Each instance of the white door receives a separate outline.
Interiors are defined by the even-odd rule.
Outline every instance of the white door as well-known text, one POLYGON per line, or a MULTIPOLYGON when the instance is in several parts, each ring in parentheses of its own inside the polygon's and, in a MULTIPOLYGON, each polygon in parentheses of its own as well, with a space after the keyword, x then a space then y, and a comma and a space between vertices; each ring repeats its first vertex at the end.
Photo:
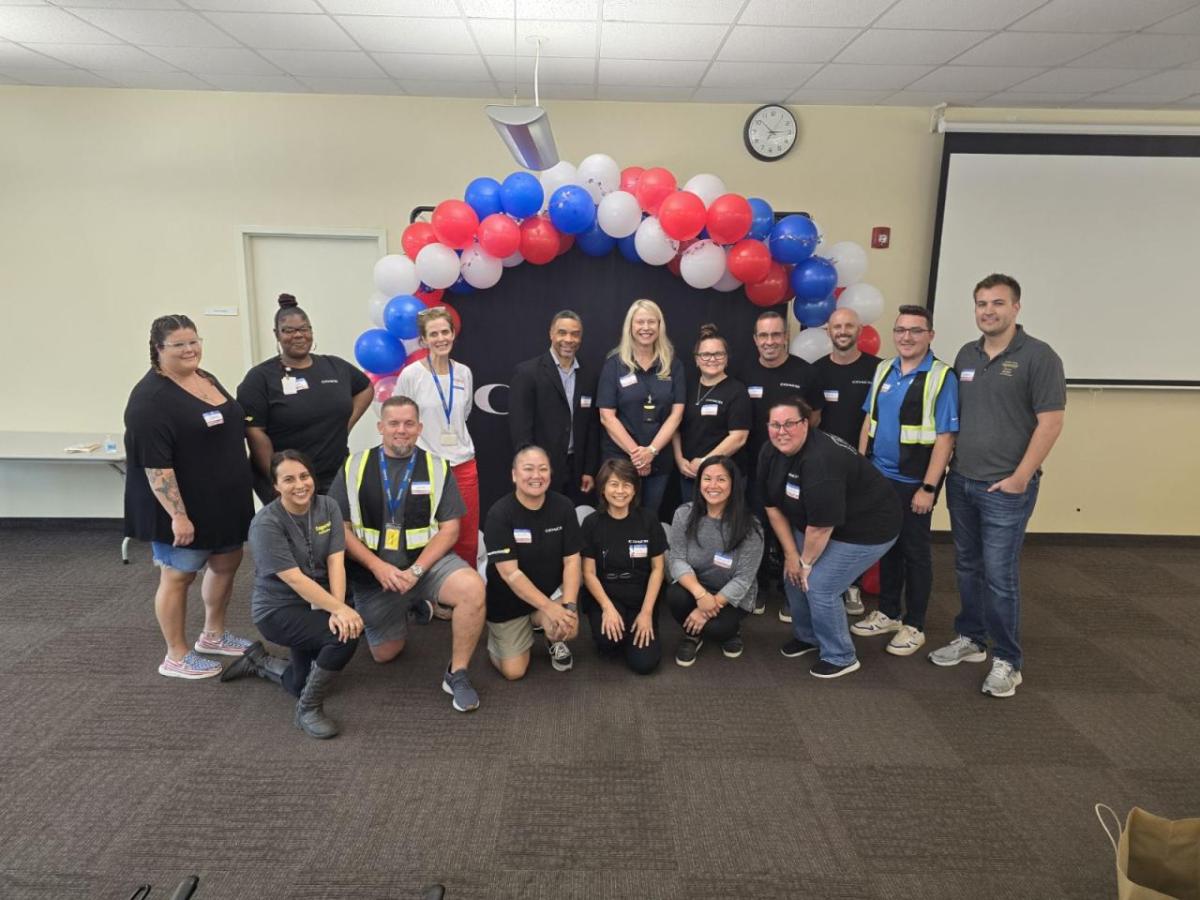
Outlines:
MULTIPOLYGON (((367 317, 367 303, 373 292, 373 265, 387 250, 384 232, 357 233, 352 235, 255 233, 245 233, 249 339, 252 362, 257 363, 278 353, 272 331, 279 293, 292 293, 313 324, 315 352, 338 356, 357 365, 353 354, 354 342, 361 333, 372 326, 367 317)), ((352 452, 378 444, 374 416, 369 410, 350 435, 349 445, 352 452)))

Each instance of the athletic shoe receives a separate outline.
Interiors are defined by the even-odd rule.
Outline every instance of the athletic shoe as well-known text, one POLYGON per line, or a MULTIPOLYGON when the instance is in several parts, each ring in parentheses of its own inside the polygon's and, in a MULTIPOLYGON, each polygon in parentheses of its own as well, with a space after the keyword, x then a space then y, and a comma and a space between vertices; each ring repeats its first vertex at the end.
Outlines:
POLYGON ((810 670, 810 674, 817 678, 826 679, 834 679, 857 671, 860 667, 860 662, 856 659, 851 663, 843 666, 839 666, 824 660, 819 660, 810 670))
POLYGON ((756 595, 755 606, 753 610, 753 615, 763 615, 766 610, 766 597, 765 592, 761 587, 756 595))
POLYGON ((565 672, 571 670, 573 666, 573 656, 567 644, 563 641, 553 641, 546 640, 546 646, 551 658, 551 664, 556 671, 565 672))
POLYGON ((408 616, 415 624, 424 626, 430 624, 435 614, 435 610, 434 603, 427 599, 422 599, 412 603, 409 608, 408 616))
POLYGON ((1020 671, 1014 668, 1009 661, 994 658, 992 668, 981 688, 982 693, 987 694, 1000 698, 1005 698, 1013 696, 1023 679, 1020 671))
POLYGON ((689 667, 693 665, 703 644, 703 639, 685 635, 681 640, 678 646, 675 658, 677 665, 684 667, 689 667))
POLYGON ((789 658, 796 658, 814 652, 818 649, 816 645, 793 638, 784 645, 780 651, 783 656, 789 658))
POLYGON ((453 708, 460 712, 469 712, 479 708, 480 702, 478 694, 471 684, 466 668, 457 670, 445 672, 442 687, 444 692, 451 695, 453 708))
POLYGON ((739 633, 721 644, 721 648, 724 656, 731 659, 740 657, 744 650, 744 641, 739 633))
POLYGON ((188 652, 181 661, 172 660, 169 656, 165 657, 158 669, 159 674, 170 677, 195 680, 218 676, 222 673, 221 663, 211 660, 205 659, 193 652, 188 652))
POLYGON ((901 620, 892 618, 876 609, 863 619, 851 625, 850 630, 853 634, 861 636, 876 636, 900 630, 903 624, 901 620))
POLYGON ((963 662, 984 662, 987 657, 987 650, 965 636, 958 635, 949 644, 930 653, 928 657, 931 662, 937 665, 945 667, 953 666, 963 662))
POLYGON ((452 618, 452 609, 448 606, 435 602, 432 613, 433 617, 438 619, 447 621, 452 618))
POLYGON ((792 616, 789 603, 785 595, 783 601, 783 605, 779 608, 778 617, 780 621, 786 624, 792 624, 792 616))
POLYGON ((240 657, 252 646, 253 642, 248 640, 237 637, 228 631, 217 637, 213 637, 209 632, 202 632, 194 646, 195 652, 209 655, 219 655, 240 657))
POLYGON ((923 632, 911 626, 903 625, 896 633, 886 647, 888 653, 899 656, 907 656, 911 655, 924 645, 926 639, 923 632))
POLYGON ((855 585, 851 585, 843 595, 843 599, 845 610, 848 615, 861 615, 865 612, 865 608, 861 598, 861 592, 859 587, 855 585))

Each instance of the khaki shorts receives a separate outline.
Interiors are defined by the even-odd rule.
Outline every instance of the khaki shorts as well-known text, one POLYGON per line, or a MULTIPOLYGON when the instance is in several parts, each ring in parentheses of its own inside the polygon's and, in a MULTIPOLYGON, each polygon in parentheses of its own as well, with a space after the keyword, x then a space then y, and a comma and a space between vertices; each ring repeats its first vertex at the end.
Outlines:
POLYGON ((494 658, 502 660, 522 655, 530 651, 533 644, 533 628, 530 614, 503 622, 487 622, 488 640, 487 646, 489 654, 494 658))

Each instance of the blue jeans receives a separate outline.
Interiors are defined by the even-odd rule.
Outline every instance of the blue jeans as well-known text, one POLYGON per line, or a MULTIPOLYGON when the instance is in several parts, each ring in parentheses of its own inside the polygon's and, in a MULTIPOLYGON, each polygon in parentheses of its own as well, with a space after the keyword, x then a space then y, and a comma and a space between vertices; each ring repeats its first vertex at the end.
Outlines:
POLYGON ((1017 669, 1021 669, 1019 560, 1027 523, 1035 507, 1039 486, 1039 476, 1034 477, 1024 494, 988 493, 989 483, 970 479, 952 472, 946 482, 946 497, 955 549, 955 567, 962 608, 954 623, 956 633, 986 648, 990 636, 995 657, 1009 662, 1017 669))
MULTIPOLYGON (((857 658, 850 634, 842 596, 853 581, 883 556, 895 542, 894 538, 884 543, 873 545, 852 544, 831 540, 808 574, 808 592, 785 580, 785 589, 792 615, 793 634, 798 640, 818 646, 821 659, 838 666, 849 665, 857 658)), ((793 534, 798 549, 804 546, 804 533, 794 529, 793 534)))
POLYGON ((659 515, 661 502, 666 490, 670 473, 665 472, 661 474, 649 475, 641 478, 641 491, 642 507, 652 511, 655 515, 659 515))
POLYGON ((681 495, 681 504, 693 501, 695 486, 695 479, 689 478, 680 473, 679 476, 679 483, 681 495))

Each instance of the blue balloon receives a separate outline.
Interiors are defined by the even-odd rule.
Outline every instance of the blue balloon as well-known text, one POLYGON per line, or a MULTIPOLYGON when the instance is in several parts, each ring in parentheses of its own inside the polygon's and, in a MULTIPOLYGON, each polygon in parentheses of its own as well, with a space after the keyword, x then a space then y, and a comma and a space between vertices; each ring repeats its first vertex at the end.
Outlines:
POLYGON ((791 287, 797 298, 803 300, 819 300, 831 295, 837 284, 837 272, 833 264, 824 258, 813 256, 796 264, 790 276, 791 287))
POLYGON ((817 327, 825 324, 836 307, 837 300, 831 293, 829 296, 819 299, 802 299, 798 296, 793 302, 793 312, 797 320, 806 328, 817 327))
POLYGON ((774 211, 767 201, 760 198, 748 198, 748 202, 752 210, 752 223, 747 236, 764 242, 769 236, 775 224, 774 211))
POLYGON ((374 374, 387 374, 397 371, 402 367, 407 355, 401 341, 384 329, 371 329, 362 333, 356 340, 354 350, 356 360, 363 369, 374 374))
POLYGON ((560 187, 552 193, 548 206, 548 211, 552 224, 560 231, 567 234, 578 235, 592 227, 596 219, 596 207, 587 191, 581 186, 569 184, 560 187))
POLYGON ((522 219, 535 214, 540 210, 544 197, 544 192, 541 184, 536 177, 526 172, 514 172, 505 178, 500 190, 500 195, 503 211, 516 218, 522 219))
POLYGON ((467 294, 472 293, 476 290, 473 286, 466 282, 461 273, 457 280, 449 288, 450 291, 457 294, 467 294))
POLYGON ((768 245, 772 258, 783 264, 796 264, 810 257, 819 241, 819 236, 815 224, 806 216, 795 214, 785 217, 776 224, 770 234, 768 245))
POLYGON ((589 229, 576 235, 576 246, 585 254, 592 257, 602 257, 607 255, 616 247, 617 240, 604 232, 596 222, 589 229))
POLYGON ((635 242, 635 233, 622 238, 617 239, 618 250, 624 258, 633 263, 641 264, 643 261, 637 253, 635 242))
POLYGON ((481 177, 473 180, 469 183, 464 194, 464 199, 474 210, 480 220, 491 214, 503 211, 503 205, 501 199, 501 184, 496 180, 489 177, 481 177))
POLYGON ((401 341, 419 337, 420 333, 417 317, 420 312, 426 308, 424 304, 419 299, 412 295, 398 295, 390 300, 384 308, 383 320, 385 327, 390 334, 401 341))

